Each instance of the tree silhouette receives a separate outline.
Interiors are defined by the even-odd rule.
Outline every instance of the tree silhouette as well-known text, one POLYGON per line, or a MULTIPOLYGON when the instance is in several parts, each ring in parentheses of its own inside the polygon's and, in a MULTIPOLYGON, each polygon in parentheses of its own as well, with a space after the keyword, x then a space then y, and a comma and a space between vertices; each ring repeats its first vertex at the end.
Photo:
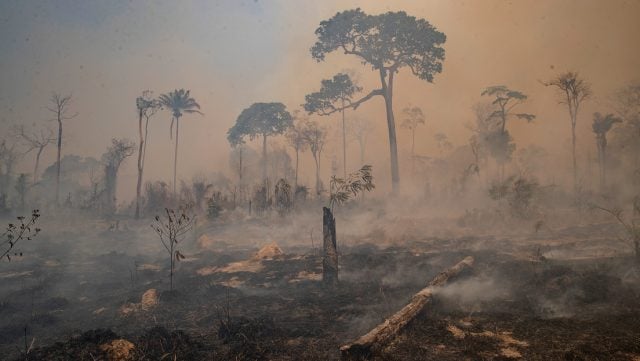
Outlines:
MULTIPOLYGON (((393 110, 393 96, 394 76, 403 68, 408 68, 412 74, 423 80, 432 82, 435 74, 441 72, 445 52, 441 46, 446 40, 446 36, 434 28, 428 21, 410 16, 404 12, 389 12, 378 15, 368 15, 359 9, 339 12, 330 19, 321 22, 316 31, 317 41, 311 49, 312 58, 322 62, 327 54, 338 51, 358 57, 363 63, 371 66, 373 70, 379 73, 381 88, 373 90, 361 99, 349 103, 344 106, 356 109, 362 103, 376 96, 384 97, 389 138, 392 186, 394 194, 398 191, 400 181, 395 122, 393 110)), ((339 107, 330 112, 340 111, 345 107, 339 107)))
POLYGON ((286 109, 285 105, 281 103, 255 103, 243 110, 237 119, 235 125, 228 130, 227 135, 227 139, 232 146, 242 144, 247 136, 252 140, 260 136, 263 138, 263 167, 262 176, 265 183, 267 179, 267 137, 283 134, 293 123, 293 119, 290 113, 286 109))
POLYGON ((374 125, 371 121, 358 117, 354 117, 349 123, 347 131, 351 135, 352 139, 355 139, 358 143, 360 151, 360 160, 361 164, 365 164, 365 156, 366 146, 368 142, 370 134, 376 129, 374 125))
POLYGON ((297 190, 298 184, 299 155, 300 152, 304 152, 307 147, 307 143, 304 138, 301 127, 306 118, 300 118, 297 110, 294 114, 294 121, 291 127, 287 131, 285 135, 287 140, 287 143, 294 149, 296 157, 295 164, 294 191, 297 190))
POLYGON ((616 117, 612 114, 603 115, 596 111, 593 115, 592 129, 596 137, 596 142, 598 151, 598 155, 600 175, 600 185, 603 190, 606 185, 606 162, 607 134, 616 123, 622 123, 621 119, 616 117))
POLYGON ((346 105, 351 103, 353 95, 362 90, 362 88, 356 85, 347 74, 339 73, 331 79, 325 79, 321 81, 321 87, 320 91, 309 94, 305 96, 305 102, 304 107, 310 114, 314 113, 320 115, 330 115, 339 108, 342 114, 343 161, 343 168, 344 178, 347 174, 346 171, 347 167, 346 148, 347 143, 346 136, 346 126, 345 115, 346 105))
POLYGON ((492 98, 493 112, 488 116, 490 121, 496 123, 495 132, 488 134, 488 141, 491 146, 491 152, 494 158, 500 167, 500 179, 504 179, 504 169, 506 162, 511 159, 511 155, 515 149, 515 144, 511 143, 512 139, 506 127, 507 121, 512 118, 521 119, 530 122, 535 119, 535 115, 526 113, 513 113, 512 110, 526 100, 527 96, 519 91, 512 90, 505 86, 501 85, 497 86, 491 86, 484 89, 480 96, 486 96, 492 98))
POLYGON ((148 140, 148 127, 150 118, 157 112, 161 105, 157 99, 152 99, 152 91, 144 91, 142 95, 136 98, 136 107, 138 114, 138 120, 139 140, 137 165, 138 175, 136 187, 136 202, 135 217, 137 220, 140 216, 140 205, 144 165, 148 140), (144 120, 144 128, 143 125, 143 118, 144 120))
POLYGON ((27 149, 26 154, 36 149, 35 165, 34 166, 33 179, 32 183, 35 184, 37 180, 38 171, 40 158, 44 150, 48 145, 53 143, 56 139, 53 135, 53 131, 50 128, 42 129, 38 132, 34 131, 30 132, 27 131, 24 126, 19 126, 16 133, 22 138, 27 149))
POLYGON ((57 148, 56 169, 56 184, 55 199, 56 205, 59 205, 60 175, 61 169, 61 155, 63 131, 63 122, 75 118, 79 113, 69 114, 69 107, 71 102, 72 96, 70 95, 63 96, 54 92, 51 97, 50 100, 51 105, 45 108, 54 114, 54 119, 51 119, 58 123, 57 148))
POLYGON ((569 112, 571 125, 572 143, 572 160, 573 166, 574 192, 577 193, 578 187, 578 182, 576 152, 576 127, 579 108, 583 101, 589 98, 592 94, 590 86, 585 80, 580 78, 577 72, 566 72, 559 75, 550 81, 542 84, 546 86, 555 86, 558 92, 558 100, 560 104, 565 104, 569 112))
POLYGON ((116 139, 114 138, 111 145, 103 156, 102 159, 104 165, 105 175, 105 187, 106 207, 108 212, 114 212, 115 208, 117 179, 118 172, 121 165, 125 159, 133 154, 135 150, 135 146, 134 142, 126 139, 116 139))
POLYGON ((412 141, 411 146, 411 164, 412 174, 415 170, 415 133, 417 128, 421 125, 425 125, 425 119, 424 114, 421 108, 416 106, 412 107, 405 107, 403 110, 404 118, 400 126, 407 129, 411 132, 412 141))
POLYGON ((319 125, 316 121, 307 120, 302 123, 301 130, 302 136, 308 147, 314 159, 316 167, 316 194, 320 195, 322 191, 322 187, 320 179, 321 156, 326 141, 327 133, 326 128, 319 125))
POLYGON ((162 94, 159 98, 160 104, 168 109, 172 112, 172 120, 170 128, 170 133, 172 136, 174 121, 176 126, 175 141, 173 189, 174 196, 176 195, 177 173, 178 148, 179 134, 179 121, 183 114, 197 113, 202 115, 203 113, 199 111, 200 106, 195 99, 190 96, 190 90, 177 89, 166 94, 162 94))

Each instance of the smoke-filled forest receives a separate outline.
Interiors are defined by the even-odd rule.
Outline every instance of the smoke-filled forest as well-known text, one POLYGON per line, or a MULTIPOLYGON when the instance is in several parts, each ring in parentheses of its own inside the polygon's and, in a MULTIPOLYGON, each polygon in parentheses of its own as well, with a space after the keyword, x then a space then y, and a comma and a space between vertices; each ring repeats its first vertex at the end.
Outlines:
POLYGON ((0 360, 157 360, 640 360, 640 16, 640 2, 621 0, 362 1, 226 0, 151 1, 7 0, 0 2, 0 323, 0 360))

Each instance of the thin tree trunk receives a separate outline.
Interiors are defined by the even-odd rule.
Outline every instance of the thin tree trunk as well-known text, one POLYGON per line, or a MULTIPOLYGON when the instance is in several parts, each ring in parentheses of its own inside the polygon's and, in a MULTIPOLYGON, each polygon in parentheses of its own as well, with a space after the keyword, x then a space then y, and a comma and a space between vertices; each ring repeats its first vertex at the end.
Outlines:
POLYGON ((179 117, 176 117, 176 136, 175 143, 174 164, 174 171, 173 188, 174 197, 176 197, 177 193, 176 194, 177 178, 177 168, 178 152, 179 132, 179 117))
POLYGON ((347 170, 346 145, 346 126, 345 117, 344 100, 344 96, 342 99, 342 119, 343 151, 343 175, 346 180, 347 173, 346 168, 347 170))
POLYGON ((323 207, 323 282, 325 285, 334 286, 338 284, 338 258, 336 238, 336 232, 335 219, 330 209, 326 207, 323 207))
POLYGON ((412 174, 415 174, 415 127, 413 127, 412 130, 412 137, 411 156, 411 168, 412 174))
POLYGON ((576 137, 575 130, 576 124, 574 119, 572 119, 572 158, 573 170, 574 190, 574 194, 577 195, 578 191, 578 177, 577 170, 576 149, 576 137))
POLYGON ((606 153, 606 139, 603 139, 602 150, 602 186, 603 192, 606 188, 606 175, 607 169, 606 164, 607 166, 606 153))
POLYGON ((62 131, 63 133, 62 126, 62 122, 61 117, 60 110, 58 110, 58 122, 59 128, 58 130, 57 149, 56 176, 56 191, 55 196, 56 206, 59 206, 60 178, 61 166, 61 161, 62 131))
POLYGON ((294 200, 295 198, 295 192, 297 191, 298 183, 298 178, 299 160, 299 150, 296 146, 295 152, 296 156, 295 170, 294 189, 293 194, 294 192, 294 200))
POLYGON ((143 115, 141 109, 139 112, 139 139, 138 160, 137 165, 138 171, 138 175, 136 189, 136 198, 135 219, 140 219, 140 202, 142 181, 143 171, 143 166, 142 162, 143 156, 143 152, 145 141, 143 137, 142 119, 143 115))
POLYGON ((397 194, 399 190, 399 186, 400 180, 398 158, 396 133, 392 99, 393 93, 393 79, 394 75, 393 70, 389 71, 389 83, 387 84, 385 80, 386 78, 386 70, 382 69, 380 71, 380 75, 385 103, 389 139, 392 185, 392 193, 397 194))
POLYGON ((321 191, 320 186, 320 174, 319 176, 320 170, 320 154, 318 153, 316 154, 314 154, 314 158, 316 166, 316 195, 320 195, 321 191))
POLYGON ((44 149, 44 146, 40 146, 36 155, 34 170, 33 179, 33 184, 36 184, 39 165, 40 156, 44 149))

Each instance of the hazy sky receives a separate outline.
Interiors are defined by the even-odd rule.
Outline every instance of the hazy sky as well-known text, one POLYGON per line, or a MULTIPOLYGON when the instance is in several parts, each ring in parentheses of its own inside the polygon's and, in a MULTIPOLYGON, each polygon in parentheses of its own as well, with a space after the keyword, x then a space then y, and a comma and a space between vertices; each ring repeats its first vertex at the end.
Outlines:
MULTIPOLYGON (((531 99, 519 109, 538 115, 536 123, 508 125, 518 144, 543 144, 558 162, 568 161, 569 122, 564 108, 556 103, 553 91, 539 84, 561 71, 577 70, 592 83, 595 96, 584 108, 579 121, 580 150, 596 154, 590 126, 593 111, 610 112, 608 98, 613 90, 640 77, 640 20, 640 1, 573 0, 487 1, 442 0, 438 1, 241 1, 192 1, 2 0, 0 6, 0 126, 5 136, 10 125, 18 123, 55 126, 44 108, 52 91, 74 94, 72 109, 80 115, 66 124, 65 152, 100 157, 113 137, 137 138, 135 99, 146 88, 161 94, 177 88, 190 88, 205 115, 186 115, 181 123, 180 171, 185 180, 196 174, 228 169, 226 132, 242 109, 257 101, 283 101, 292 111, 304 101, 304 94, 318 89, 320 80, 348 68, 356 71, 366 91, 377 85, 370 68, 342 54, 331 55, 324 63, 316 63, 309 54, 319 22, 342 10, 360 7, 367 13, 402 10, 427 20, 447 35, 445 67, 432 84, 415 79, 404 71, 397 79, 394 98, 397 117, 407 104, 420 105, 427 115, 427 126, 418 132, 417 152, 432 156, 436 151, 433 133, 446 132, 455 145, 465 144, 471 132, 464 126, 473 120, 472 106, 479 101, 483 86, 503 84, 527 93, 531 99)), ((164 112, 155 117, 150 136, 147 179, 171 179, 173 146, 169 138, 169 112, 164 112)), ((374 121, 378 130, 372 149, 374 168, 382 181, 388 177, 388 153, 383 102, 380 97, 358 108, 358 116, 374 121)), ((122 168, 121 179, 125 185, 135 179, 135 158, 122 168)), ((55 154, 52 146, 44 159, 49 165, 55 154)), ((331 148, 324 163, 324 170, 330 169, 331 148)), ((132 189, 120 187, 123 196, 131 196, 132 189)), ((399 130, 400 141, 409 139, 405 131, 399 130)), ((322 118, 329 124, 337 124, 338 118, 322 118)), ((310 156, 305 154, 306 169, 311 170, 310 156)), ((31 157, 23 165, 25 171, 31 170, 31 157)))

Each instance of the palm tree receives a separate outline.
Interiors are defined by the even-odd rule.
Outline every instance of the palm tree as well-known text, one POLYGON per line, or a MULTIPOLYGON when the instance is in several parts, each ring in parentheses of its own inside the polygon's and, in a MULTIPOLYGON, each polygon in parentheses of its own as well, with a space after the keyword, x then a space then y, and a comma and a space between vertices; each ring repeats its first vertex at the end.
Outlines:
POLYGON ((615 123, 619 123, 623 121, 612 114, 608 114, 604 116, 598 112, 593 114, 592 129, 596 136, 596 140, 598 151, 598 156, 600 172, 600 184, 602 189, 604 189, 606 182, 606 151, 607 141, 606 136, 615 123))
POLYGON ((176 125, 175 151, 174 156, 174 170, 173 189, 174 197, 176 193, 177 173, 178 141, 179 139, 179 121, 181 116, 185 113, 197 113, 202 115, 203 113, 199 111, 200 106, 194 99, 190 97, 190 91, 183 89, 177 90, 177 89, 169 93, 160 95, 159 100, 161 105, 172 111, 172 120, 170 128, 170 135, 172 135, 174 121, 176 125))

